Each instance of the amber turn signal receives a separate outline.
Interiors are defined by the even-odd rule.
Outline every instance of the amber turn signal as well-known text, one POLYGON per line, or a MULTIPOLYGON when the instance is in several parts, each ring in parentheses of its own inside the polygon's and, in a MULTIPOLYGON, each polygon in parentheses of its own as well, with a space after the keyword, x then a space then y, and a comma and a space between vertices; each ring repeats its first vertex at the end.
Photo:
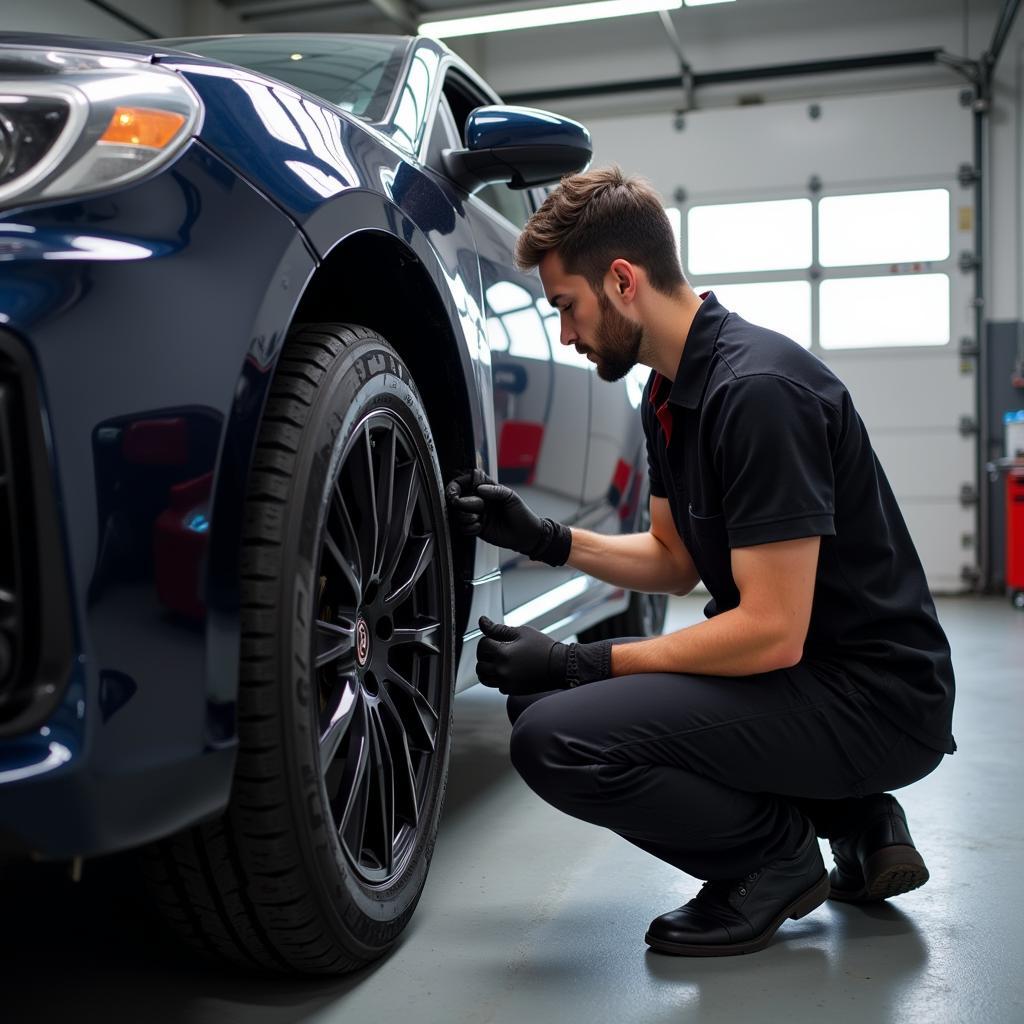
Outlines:
POLYGON ((180 113, 145 108, 125 107, 117 107, 99 142, 144 146, 160 150, 172 141, 187 119, 180 113))

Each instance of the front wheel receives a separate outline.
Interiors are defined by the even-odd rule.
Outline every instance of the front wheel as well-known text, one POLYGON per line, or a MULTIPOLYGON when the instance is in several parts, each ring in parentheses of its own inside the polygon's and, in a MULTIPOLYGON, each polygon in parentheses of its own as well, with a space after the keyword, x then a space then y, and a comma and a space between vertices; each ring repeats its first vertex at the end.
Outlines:
POLYGON ((455 650, 453 574, 441 475, 428 421, 408 370, 386 340, 365 327, 323 323, 293 330, 281 358, 262 423, 248 491, 243 529, 239 749, 230 803, 224 816, 157 845, 149 854, 150 877, 171 922, 193 945, 236 963, 279 971, 337 975, 363 966, 388 951, 408 923, 425 884, 443 801, 449 762, 455 650))

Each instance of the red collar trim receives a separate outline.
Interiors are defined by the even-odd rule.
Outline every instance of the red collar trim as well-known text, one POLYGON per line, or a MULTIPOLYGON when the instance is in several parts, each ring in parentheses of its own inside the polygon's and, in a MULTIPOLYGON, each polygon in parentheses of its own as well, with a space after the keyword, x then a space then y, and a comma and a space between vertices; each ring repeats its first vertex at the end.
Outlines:
POLYGON ((661 400, 660 393, 663 384, 667 383, 667 379, 656 370, 655 375, 649 395, 649 399, 654 408, 658 420, 665 435, 666 445, 670 444, 672 431, 672 414, 668 407, 668 394, 661 400))

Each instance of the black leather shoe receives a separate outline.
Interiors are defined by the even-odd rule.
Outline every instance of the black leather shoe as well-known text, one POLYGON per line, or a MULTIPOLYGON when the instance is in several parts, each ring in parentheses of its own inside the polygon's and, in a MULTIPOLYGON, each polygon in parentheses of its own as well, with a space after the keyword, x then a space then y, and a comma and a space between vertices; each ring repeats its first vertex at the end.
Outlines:
POLYGON ((829 839, 836 867, 830 873, 830 898, 838 901, 858 903, 876 902, 916 889, 928 881, 929 873, 921 856, 914 846, 907 824, 904 810, 891 794, 886 794, 886 806, 857 832, 841 838, 829 839))
POLYGON ((656 951, 681 956, 723 956, 756 952, 768 945, 773 935, 787 918, 800 919, 826 901, 829 890, 829 880, 813 829, 809 825, 800 847, 793 856, 778 859, 736 881, 706 881, 697 896, 682 907, 662 915, 651 922, 644 940, 656 951))

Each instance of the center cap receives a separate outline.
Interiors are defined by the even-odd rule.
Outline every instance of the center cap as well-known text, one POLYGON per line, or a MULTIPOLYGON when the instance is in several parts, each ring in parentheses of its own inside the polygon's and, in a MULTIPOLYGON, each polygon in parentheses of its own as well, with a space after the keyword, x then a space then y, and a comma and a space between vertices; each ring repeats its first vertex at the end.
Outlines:
POLYGON ((364 666, 368 660, 370 648, 370 636, 368 626, 363 618, 359 618, 356 627, 356 651, 357 661, 360 667, 364 666))

